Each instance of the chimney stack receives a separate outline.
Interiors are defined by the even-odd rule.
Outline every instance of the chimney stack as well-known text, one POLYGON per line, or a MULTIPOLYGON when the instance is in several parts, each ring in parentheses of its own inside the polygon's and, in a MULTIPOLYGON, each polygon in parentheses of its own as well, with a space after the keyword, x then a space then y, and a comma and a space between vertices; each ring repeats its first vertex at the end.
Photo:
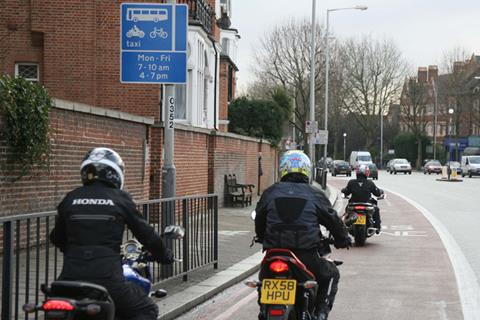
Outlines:
POLYGON ((428 72, 426 67, 419 67, 418 70, 418 81, 419 83, 423 83, 427 82, 427 72, 428 72))
POLYGON ((428 82, 431 83, 434 81, 436 84, 438 81, 438 67, 435 65, 429 65, 428 68, 428 82))

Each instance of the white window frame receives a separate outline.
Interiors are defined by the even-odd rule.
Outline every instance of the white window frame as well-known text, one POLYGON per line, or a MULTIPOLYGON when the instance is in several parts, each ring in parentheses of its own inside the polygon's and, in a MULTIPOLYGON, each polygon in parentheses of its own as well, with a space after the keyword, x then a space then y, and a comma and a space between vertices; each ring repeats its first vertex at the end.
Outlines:
POLYGON ((39 64, 37 63, 21 62, 17 62, 19 63, 15 63, 15 77, 19 77, 19 67, 22 66, 36 66, 37 70, 37 78, 25 78, 26 80, 34 82, 39 82, 40 80, 40 73, 39 64))

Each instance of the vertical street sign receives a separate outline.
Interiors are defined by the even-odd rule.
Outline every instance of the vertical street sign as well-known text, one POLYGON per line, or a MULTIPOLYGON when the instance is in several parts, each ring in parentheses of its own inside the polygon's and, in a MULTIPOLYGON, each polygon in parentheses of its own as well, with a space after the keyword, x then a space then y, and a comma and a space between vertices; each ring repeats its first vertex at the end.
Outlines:
POLYGON ((122 83, 141 83, 174 84, 186 83, 187 73, 187 41, 188 19, 188 6, 184 4, 126 3, 121 3, 121 25, 120 29, 121 35, 121 55, 120 74, 122 83))

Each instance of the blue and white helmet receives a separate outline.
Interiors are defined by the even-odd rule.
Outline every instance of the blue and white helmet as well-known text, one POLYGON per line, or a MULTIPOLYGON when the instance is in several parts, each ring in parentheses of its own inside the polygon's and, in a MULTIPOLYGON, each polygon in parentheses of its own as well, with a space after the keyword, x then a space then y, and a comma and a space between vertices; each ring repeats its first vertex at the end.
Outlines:
POLYGON ((107 148, 93 148, 85 156, 80 168, 82 182, 84 185, 94 180, 100 180, 106 182, 119 189, 123 189, 124 179, 124 163, 118 153, 111 149, 107 148))
POLYGON ((288 174, 293 173, 299 173, 304 175, 308 178, 310 178, 312 170, 312 166, 311 162, 309 158, 303 151, 297 150, 290 150, 285 152, 280 159, 279 170, 279 175, 281 179, 288 174))

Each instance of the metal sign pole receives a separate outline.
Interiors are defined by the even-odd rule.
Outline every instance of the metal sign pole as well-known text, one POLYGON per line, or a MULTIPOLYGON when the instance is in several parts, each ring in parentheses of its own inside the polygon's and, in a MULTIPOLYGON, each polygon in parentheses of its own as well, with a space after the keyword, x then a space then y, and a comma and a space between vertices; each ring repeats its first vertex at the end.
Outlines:
POLYGON ((174 130, 175 108, 175 86, 170 84, 164 86, 164 91, 165 111, 166 119, 164 127, 164 164, 162 170, 162 198, 168 198, 175 197, 176 193, 176 169, 174 163, 174 130))
MULTIPOLYGON (((165 116, 166 114, 166 121, 164 121, 164 165, 162 169, 162 198, 168 198, 175 197, 176 193, 176 169, 174 163, 174 130, 175 108, 176 101, 175 100, 175 85, 167 84, 164 87, 164 100, 166 103, 165 116)), ((172 46, 175 46, 174 36, 172 36, 172 46)), ((174 27, 175 25, 175 13, 172 18, 174 27)), ((175 4, 176 0, 170 0, 169 3, 175 4)), ((174 34, 175 27, 171 30, 174 34)))

